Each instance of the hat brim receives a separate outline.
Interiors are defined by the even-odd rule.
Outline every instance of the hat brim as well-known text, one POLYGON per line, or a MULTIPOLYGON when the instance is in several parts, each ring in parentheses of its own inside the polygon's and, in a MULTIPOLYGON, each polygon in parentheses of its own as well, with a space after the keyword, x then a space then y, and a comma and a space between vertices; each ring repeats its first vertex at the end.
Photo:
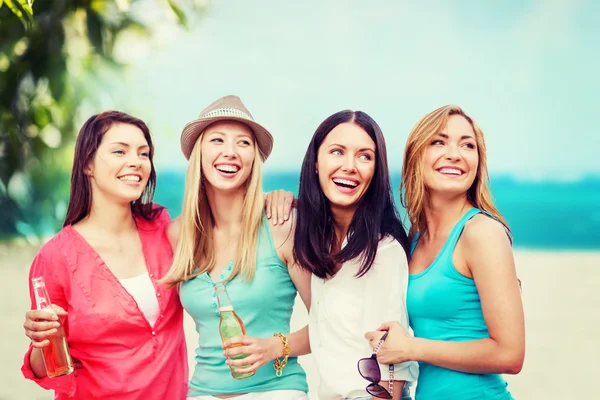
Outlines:
POLYGON ((261 125, 251 120, 239 117, 231 116, 216 116, 218 117, 203 118, 197 119, 186 124, 182 132, 180 141, 183 154, 188 160, 199 136, 209 125, 221 121, 234 121, 242 123, 246 125, 253 131, 263 163, 267 159, 271 152, 273 147, 273 138, 269 131, 261 125))

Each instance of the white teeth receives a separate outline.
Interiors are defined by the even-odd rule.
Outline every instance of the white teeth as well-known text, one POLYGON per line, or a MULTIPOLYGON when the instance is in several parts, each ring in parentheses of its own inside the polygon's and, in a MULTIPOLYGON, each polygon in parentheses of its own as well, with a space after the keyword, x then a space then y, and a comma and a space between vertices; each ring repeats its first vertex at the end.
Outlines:
POLYGON ((458 175, 462 175, 463 172, 461 170, 452 168, 443 168, 439 170, 440 173, 447 174, 458 175))
POLYGON ((118 178, 123 181, 134 182, 138 182, 141 180, 139 176, 133 175, 126 175, 118 178))
POLYGON ((220 165, 216 167, 219 171, 226 172, 231 172, 235 173, 235 172, 239 171, 239 167, 234 165, 220 165))
POLYGON ((333 182, 337 184, 341 184, 349 186, 354 187, 358 186, 358 183, 354 181, 348 180, 346 179, 337 178, 333 179, 333 182))

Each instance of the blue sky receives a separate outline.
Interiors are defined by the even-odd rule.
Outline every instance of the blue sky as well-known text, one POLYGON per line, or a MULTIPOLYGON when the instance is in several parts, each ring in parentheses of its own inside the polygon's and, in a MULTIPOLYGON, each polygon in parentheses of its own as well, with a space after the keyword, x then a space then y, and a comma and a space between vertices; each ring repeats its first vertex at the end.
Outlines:
MULTIPOLYGON (((101 106, 122 109, 148 121, 157 144, 158 168, 184 168, 186 162, 179 149, 179 135, 183 126, 213 100, 225 94, 238 94, 257 120, 271 130, 275 138, 274 150, 265 170, 299 169, 307 145, 317 125, 331 113, 348 108, 366 111, 380 124, 386 138, 391 169, 399 172, 405 140, 412 126, 426 113, 449 102, 460 105, 478 121, 486 134, 490 172, 511 174, 522 179, 569 180, 585 174, 600 174, 597 151, 600 147, 600 132, 597 122, 600 86, 600 2, 571 0, 485 2, 477 1, 364 1, 308 0, 297 2, 269 0, 220 0, 211 2, 207 12, 189 31, 164 27, 149 45, 132 48, 122 44, 120 52, 132 65, 113 87, 101 106)), ((147 19, 158 17, 147 8, 142 11, 147 19)))

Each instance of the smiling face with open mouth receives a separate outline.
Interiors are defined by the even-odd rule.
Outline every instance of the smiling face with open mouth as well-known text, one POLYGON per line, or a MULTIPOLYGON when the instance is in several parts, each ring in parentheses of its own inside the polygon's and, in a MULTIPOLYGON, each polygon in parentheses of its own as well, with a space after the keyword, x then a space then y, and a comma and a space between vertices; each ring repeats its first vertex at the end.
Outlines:
POLYGON ((345 209, 355 211, 360 201, 368 189, 374 174, 376 162, 375 158, 376 144, 362 127, 350 122, 337 125, 331 130, 318 149, 316 169, 322 191, 329 201, 332 208, 345 209))
POLYGON ((448 120, 447 125, 431 139, 430 143, 426 148, 423 158, 424 178, 425 185, 430 192, 438 192, 451 195, 457 195, 467 192, 472 185, 477 175, 479 159, 474 129, 467 119, 460 115, 452 115, 448 120))
POLYGON ((149 155, 150 149, 143 132, 136 126, 123 123, 117 123, 112 126, 103 136, 94 158, 85 172, 89 177, 91 182, 93 197, 101 194, 106 197, 110 197, 124 203, 129 203, 140 198, 148 182, 151 169, 151 164, 149 155))
POLYGON ((233 121, 221 121, 213 124, 206 128, 202 137, 201 162, 202 166, 202 175, 210 186, 215 189, 227 191, 241 189, 247 181, 251 175, 255 156, 255 141, 253 132, 247 125, 233 121))

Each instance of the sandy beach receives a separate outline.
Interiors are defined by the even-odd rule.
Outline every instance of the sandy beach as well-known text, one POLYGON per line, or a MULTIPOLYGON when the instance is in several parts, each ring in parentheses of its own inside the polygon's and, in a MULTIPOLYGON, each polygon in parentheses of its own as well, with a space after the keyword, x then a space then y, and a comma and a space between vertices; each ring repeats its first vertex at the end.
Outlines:
MULTIPOLYGON (((538 252, 517 250, 515 254, 519 276, 523 284, 523 298, 526 318, 527 350, 523 371, 518 376, 506 376, 510 389, 516 399, 539 400, 562 399, 600 399, 600 388, 594 380, 600 370, 600 347, 597 343, 600 333, 600 252, 538 252)), ((2 340, 0 344, 0 400, 48 400, 53 398, 51 393, 40 388, 23 377, 20 371, 23 356, 29 341, 23 334, 24 313, 29 307, 27 283, 29 265, 37 250, 35 245, 14 243, 9 246, 5 243, 0 243, 0 290, 2 302, 2 340)), ((318 380, 311 355, 299 359, 307 372, 312 399, 317 399, 318 380)), ((191 367, 196 340, 193 323, 187 316, 185 325, 191 367)), ((298 302, 292 320, 293 329, 300 327, 307 322, 307 315, 302 304, 298 302)))

